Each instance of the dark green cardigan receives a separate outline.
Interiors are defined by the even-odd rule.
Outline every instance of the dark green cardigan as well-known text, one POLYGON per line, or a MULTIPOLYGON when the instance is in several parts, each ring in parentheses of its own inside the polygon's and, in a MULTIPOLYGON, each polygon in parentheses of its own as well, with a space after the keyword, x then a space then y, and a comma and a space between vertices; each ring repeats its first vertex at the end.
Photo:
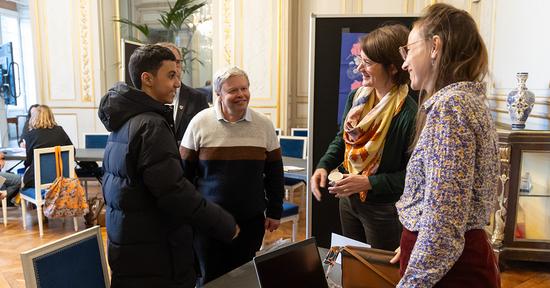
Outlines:
MULTIPOLYGON (((405 175, 407 163, 409 159, 410 155, 408 151, 415 129, 415 119, 418 107, 416 103, 409 93, 400 112, 393 118, 388 131, 380 164, 376 174, 369 176, 369 180, 372 187, 367 194, 367 202, 378 203, 393 203, 398 201, 404 190, 405 175)), ((352 105, 355 89, 349 93, 340 130, 334 139, 330 144, 326 152, 319 162, 316 168, 324 168, 329 172, 340 165, 343 161, 345 149, 345 144, 343 138, 343 126, 347 115, 352 105)), ((351 196, 352 200, 359 201, 358 193, 351 196)), ((344 174, 348 172, 341 169, 344 174)))

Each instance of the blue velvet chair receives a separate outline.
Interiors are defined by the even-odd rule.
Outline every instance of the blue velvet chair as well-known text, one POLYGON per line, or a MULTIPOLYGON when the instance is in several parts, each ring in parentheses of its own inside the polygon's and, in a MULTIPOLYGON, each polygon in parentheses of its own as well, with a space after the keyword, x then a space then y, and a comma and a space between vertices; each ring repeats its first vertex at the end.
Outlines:
POLYGON ((306 159, 307 153, 307 137, 287 136, 279 136, 279 141, 280 143, 282 156, 286 157, 299 158, 306 159))
POLYGON ((308 129, 306 128, 291 128, 291 136, 308 137, 308 129))
MULTIPOLYGON (((279 138, 281 149, 282 156, 286 157, 299 158, 306 159, 307 155, 307 137, 287 136, 280 136, 279 138)), ((304 181, 285 177, 285 198, 289 200, 289 201, 293 201, 294 197, 294 191, 299 188, 306 185, 304 181)), ((300 202, 305 203, 305 200, 300 202)))
POLYGON ((21 253, 21 258, 26 287, 57 288, 73 287, 86 288, 109 287, 109 278, 101 233, 99 226, 93 227, 25 252, 21 253))
MULTIPOLYGON (((20 193, 21 201, 23 228, 26 229, 26 202, 31 202, 37 206, 37 212, 40 237, 43 237, 43 231, 42 206, 44 203, 44 198, 46 191, 56 179, 56 168, 55 147, 51 147, 45 148, 34 149, 34 187, 29 187, 21 189, 20 193)), ((63 177, 75 178, 74 151, 74 147, 70 145, 65 146, 61 146, 61 156, 63 164, 63 177)), ((77 220, 75 216, 73 219, 75 232, 78 230, 77 220)))
POLYGON ((295 242, 298 229, 299 211, 299 206, 295 204, 291 203, 285 201, 284 203, 283 201, 283 210, 282 215, 280 221, 281 224, 287 222, 292 222, 292 242, 295 242))
MULTIPOLYGON (((111 133, 105 132, 107 133, 83 133, 84 137, 85 149, 105 149, 107 144, 108 138, 111 133)), ((97 181, 101 178, 102 172, 101 167, 98 167, 99 170, 94 169, 94 170, 85 169, 85 167, 78 167, 78 173, 79 179, 83 182, 86 193, 88 196, 88 181, 97 181)))
POLYGON ((89 149, 105 149, 105 148, 107 144, 108 137, 110 133, 84 133, 84 139, 85 144, 84 148, 89 149))

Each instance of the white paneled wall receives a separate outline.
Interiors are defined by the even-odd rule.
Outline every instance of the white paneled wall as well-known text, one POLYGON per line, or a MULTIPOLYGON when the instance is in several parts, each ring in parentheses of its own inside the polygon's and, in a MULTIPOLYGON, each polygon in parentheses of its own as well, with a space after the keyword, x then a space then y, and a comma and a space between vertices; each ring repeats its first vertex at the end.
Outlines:
POLYGON ((288 121, 285 110, 280 107, 286 107, 287 92, 289 38, 290 6, 293 1, 288 0, 272 1, 242 0, 222 0, 213 2, 214 37, 213 42, 213 71, 229 66, 238 66, 248 72, 251 84, 250 88, 251 94, 250 107, 267 115, 273 122, 276 127, 285 126, 288 121))
POLYGON ((550 59, 550 36, 550 18, 547 14, 550 10, 550 1, 542 0, 451 0, 447 1, 419 0, 390 0, 386 1, 364 0, 344 0, 340 1, 320 0, 303 0, 293 7, 298 10, 296 24, 292 28, 292 33, 296 33, 296 65, 288 65, 294 70, 289 73, 296 75, 289 90, 297 93, 288 95, 290 121, 289 127, 305 127, 307 123, 307 105, 309 38, 309 21, 311 13, 320 14, 388 14, 419 15, 426 6, 438 2, 444 2, 470 12, 476 21, 489 51, 490 69, 488 99, 497 120, 502 123, 509 123, 505 100, 507 93, 516 86, 515 76, 517 72, 529 72, 528 88, 535 93, 537 100, 532 114, 527 123, 527 129, 550 129, 550 73, 546 72, 550 59))
POLYGON ((112 21, 117 1, 97 0, 29 0, 36 64, 36 82, 38 103, 50 106, 54 113, 56 120, 67 132, 75 146, 79 147, 83 140, 83 133, 105 131, 97 116, 97 109, 101 97, 112 84, 117 81, 117 71, 119 67, 117 60, 117 43, 114 31, 115 26, 112 21))
POLYGON ((493 33, 494 44, 491 48, 490 53, 492 65, 493 92, 490 98, 497 113, 497 118, 500 122, 509 123, 509 119, 506 109, 506 94, 515 87, 517 82, 515 76, 517 72, 529 72, 529 78, 526 86, 536 95, 536 101, 533 111, 526 124, 526 129, 550 129, 550 74, 547 69, 550 62, 550 38, 544 35, 550 35, 550 18, 547 14, 550 10, 550 1, 541 0, 515 1, 509 0, 495 5, 493 33))
MULTIPOLYGON (((275 125, 284 129, 307 126, 309 66, 309 27, 311 14, 401 14, 406 15, 419 14, 425 6, 440 1, 428 0, 389 0, 385 1, 367 0, 214 0, 213 5, 214 35, 213 70, 229 65, 238 65, 250 73, 252 98, 251 106, 269 116, 275 125)), ((52 107, 60 123, 71 125, 71 137, 81 140, 83 132, 105 131, 96 116, 100 98, 118 78, 120 45, 119 25, 112 21, 118 14, 119 0, 30 0, 36 67, 38 101, 52 107)), ((515 72, 530 72, 527 85, 538 98, 532 115, 526 125, 533 129, 550 129, 550 74, 546 70, 550 60, 550 17, 550 0, 451 0, 444 1, 471 12, 478 24, 489 51, 491 75, 489 86, 489 101, 498 121, 508 123, 504 97, 515 85, 515 72)), ((158 12, 158 0, 134 0, 141 10, 131 12, 142 15, 144 20, 158 12)))

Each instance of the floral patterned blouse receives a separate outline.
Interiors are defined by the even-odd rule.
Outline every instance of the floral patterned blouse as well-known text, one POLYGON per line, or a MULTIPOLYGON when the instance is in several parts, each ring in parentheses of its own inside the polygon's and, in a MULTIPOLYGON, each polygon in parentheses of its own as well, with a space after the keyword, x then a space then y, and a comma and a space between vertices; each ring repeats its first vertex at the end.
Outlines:
POLYGON ((417 240, 411 254, 407 269, 397 287, 432 287, 449 271, 462 253, 464 246, 464 232, 474 229, 482 229, 488 222, 497 191, 497 177, 499 169, 497 134, 488 108, 484 102, 485 89, 483 83, 473 82, 457 82, 442 88, 424 103, 423 107, 427 114, 426 122, 415 149, 408 164, 404 192, 400 200, 396 204, 401 222, 407 230, 418 232, 417 240))

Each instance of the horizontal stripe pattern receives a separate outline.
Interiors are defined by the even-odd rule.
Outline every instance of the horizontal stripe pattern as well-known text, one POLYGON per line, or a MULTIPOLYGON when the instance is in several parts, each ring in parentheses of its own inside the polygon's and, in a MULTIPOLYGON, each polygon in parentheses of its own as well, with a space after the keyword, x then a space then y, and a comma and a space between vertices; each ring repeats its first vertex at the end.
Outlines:
POLYGON ((202 160, 266 160, 266 151, 265 147, 235 146, 233 147, 201 147, 199 150, 199 159, 202 160))
POLYGON ((197 161, 198 159, 198 155, 197 151, 192 150, 187 148, 183 146, 180 146, 180 155, 183 160, 192 161, 197 161))

